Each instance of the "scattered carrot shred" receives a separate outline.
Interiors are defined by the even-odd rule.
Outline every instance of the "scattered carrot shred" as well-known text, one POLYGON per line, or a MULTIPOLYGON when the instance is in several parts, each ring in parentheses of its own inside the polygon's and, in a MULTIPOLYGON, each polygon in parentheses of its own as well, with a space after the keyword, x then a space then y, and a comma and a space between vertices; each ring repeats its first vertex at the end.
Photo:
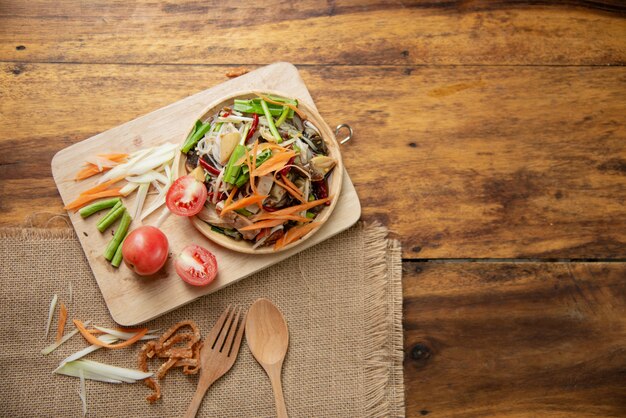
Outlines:
POLYGON ((274 182, 276 184, 284 189, 295 198, 301 202, 301 203, 305 203, 306 201, 303 197, 301 193, 298 193, 298 189, 296 188, 295 190, 286 184, 281 182, 280 181, 275 179, 274 182))
POLYGON ((96 186, 82 192, 81 192, 79 196, 83 196, 88 195, 106 190, 108 187, 124 179, 124 176, 119 176, 121 177, 114 178, 96 186))
POLYGON ((87 330, 82 322, 76 319, 72 321, 81 334, 90 344, 99 346, 111 349, 117 349, 126 347, 131 345, 138 341, 148 332, 148 328, 144 328, 136 334, 131 338, 127 340, 114 344, 109 344, 103 342, 97 338, 87 330))
POLYGON ((61 303, 59 315, 59 320, 58 324, 56 337, 55 341, 58 342, 62 339, 64 332, 64 331, 68 316, 68 312, 66 306, 62 303, 61 303))
POLYGON ((230 194, 228 196, 224 204, 224 207, 230 205, 234 197, 237 192, 238 189, 235 185, 232 190, 230 194))
POLYGON ((120 153, 112 153, 108 154, 99 154, 96 156, 108 159, 115 162, 120 162, 126 159, 129 155, 130 154, 120 153))
POLYGON ((223 216, 224 214, 234 210, 243 208, 262 201, 269 196, 266 195, 252 195, 232 203, 228 206, 224 206, 219 216, 223 216))
POLYGON ((264 162, 258 167, 255 167, 254 172, 254 176, 259 177, 268 174, 268 173, 282 169, 288 162, 290 159, 296 155, 292 150, 287 152, 282 152, 274 155, 264 162))
MULTIPOLYGON (((82 180, 104 172, 109 170, 113 167, 102 167, 101 169, 96 165, 92 163, 85 163, 85 167, 78 172, 75 177, 76 181, 82 180)), ((107 159, 114 162, 120 163, 128 158, 128 154, 120 153, 113 153, 109 154, 99 154, 96 156, 107 159)))
POLYGON ((314 222, 290 229, 283 237, 276 242, 274 246, 274 250, 277 250, 299 239, 321 225, 321 222, 314 222))
POLYGON ((64 209, 76 211, 87 204, 91 202, 100 198, 106 197, 110 197, 123 196, 120 192, 122 188, 115 188, 113 189, 107 190, 87 195, 79 196, 79 198, 70 203, 64 207, 64 209))
POLYGON ((101 173, 102 172, 106 171, 111 168, 109 167, 103 167, 102 171, 99 170, 97 166, 92 164, 88 164, 85 168, 81 169, 76 175, 74 179, 77 181, 85 179, 101 173))

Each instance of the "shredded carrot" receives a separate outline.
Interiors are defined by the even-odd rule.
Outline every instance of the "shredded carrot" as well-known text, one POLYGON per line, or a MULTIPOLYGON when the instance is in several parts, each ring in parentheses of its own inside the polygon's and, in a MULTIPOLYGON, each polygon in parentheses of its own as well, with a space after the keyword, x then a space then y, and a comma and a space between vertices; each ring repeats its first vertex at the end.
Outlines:
POLYGON ((294 206, 272 212, 272 216, 273 215, 277 217, 283 215, 291 215, 298 212, 304 211, 324 203, 331 200, 333 196, 331 196, 326 198, 317 200, 294 206))
POLYGON ((91 177, 107 170, 111 168, 109 167, 103 167, 102 171, 99 170, 97 166, 89 163, 86 167, 80 170, 76 175, 74 179, 77 181, 86 179, 87 178, 91 177))
POLYGON ((121 177, 114 178, 96 186, 82 192, 81 192, 79 196, 84 196, 100 192, 105 190, 110 186, 124 179, 124 176, 119 176, 121 177))
POLYGON ((258 149, 259 145, 258 138, 253 145, 251 162, 252 166, 252 170, 250 171, 250 175, 252 178, 252 171, 256 171, 257 168, 256 163, 256 157, 258 153, 258 149))
POLYGON ((276 171, 281 169, 287 164, 290 159, 296 155, 293 151, 279 153, 274 155, 264 162, 257 168, 255 166, 254 175, 258 177, 265 175, 271 172, 276 171))
POLYGON ((314 229, 321 225, 321 222, 312 222, 312 223, 293 228, 288 231, 282 238, 276 242, 274 246, 274 250, 277 250, 301 238, 308 233, 314 229))
POLYGON ((262 201, 269 196, 265 195, 253 195, 248 197, 244 198, 232 203, 228 206, 224 206, 220 214, 221 217, 226 213, 234 210, 243 208, 262 201))
POLYGON ((276 151, 283 152, 288 151, 288 149, 284 147, 274 143, 266 142, 267 143, 263 143, 259 144, 259 151, 263 151, 267 149, 278 150, 276 151))
POLYGON ((126 159, 129 155, 128 154, 120 153, 112 153, 110 154, 99 154, 96 156, 100 157, 116 162, 121 162, 121 161, 126 159))
POLYGON ((296 215, 276 215, 272 212, 267 212, 254 217, 253 219, 255 222, 263 220, 271 220, 276 219, 285 220, 289 220, 301 222, 308 222, 306 223, 313 221, 311 219, 296 215))
POLYGON ((289 179, 286 175, 282 174, 281 175, 281 176, 284 182, 290 187, 296 191, 300 192, 300 195, 302 195, 302 191, 290 180, 289 179))
POLYGON ((58 324, 56 337, 55 341, 58 342, 62 339, 68 315, 68 312, 66 306, 62 303, 61 303, 59 315, 59 320, 58 324))
POLYGON ((86 330, 93 335, 98 335, 105 334, 105 332, 97 329, 88 329, 90 330, 86 330))
POLYGON ((86 195, 81 196, 77 199, 65 206, 64 209, 76 211, 87 204, 91 202, 100 198, 106 197, 110 197, 123 196, 120 192, 121 188, 116 188, 108 190, 86 195))
POLYGON ((282 224, 286 222, 285 220, 275 219, 271 220, 266 220, 255 223, 245 227, 239 228, 240 231, 249 231, 266 228, 271 228, 282 224))
POLYGON ((224 204, 224 207, 230 205, 238 189, 235 185, 227 198, 224 204))
POLYGON ((283 183, 278 180, 274 179, 274 183, 283 188, 284 189, 295 198, 299 200, 301 203, 305 203, 306 201, 303 197, 301 192, 297 193, 300 191, 296 188, 295 190, 286 184, 283 183))
POLYGON ((81 334, 87 341, 93 345, 99 346, 112 349, 116 349, 123 348, 129 346, 138 341, 148 332, 148 328, 144 328, 136 334, 131 338, 116 344, 109 344, 103 342, 97 338, 87 330, 81 321, 75 319, 73 322, 81 334))
POLYGON ((305 114, 299 109, 295 105, 288 103, 280 103, 282 102, 275 101, 261 94, 257 93, 258 96, 262 99, 269 103, 288 107, 298 114, 302 120, 306 120, 307 118, 306 114, 305 114))

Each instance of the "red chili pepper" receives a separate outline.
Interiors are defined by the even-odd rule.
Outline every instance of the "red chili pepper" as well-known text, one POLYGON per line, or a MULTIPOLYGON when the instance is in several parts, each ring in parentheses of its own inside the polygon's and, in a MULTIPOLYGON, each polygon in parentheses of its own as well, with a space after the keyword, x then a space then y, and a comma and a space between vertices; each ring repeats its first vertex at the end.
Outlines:
POLYGON ((247 142, 254 134, 257 128, 259 122, 259 118, 257 114, 255 114, 257 113, 253 114, 253 119, 251 127, 246 137, 245 141, 247 144, 247 142))
POLYGON ((263 209, 268 212, 274 212, 278 210, 277 208, 267 207, 269 206, 263 206, 263 209))
POLYGON ((289 173, 291 169, 290 165, 292 165, 295 160, 295 156, 291 158, 290 158, 287 163, 285 168, 283 168, 279 173, 286 176, 289 173))
POLYGON ((219 170, 218 170, 203 159, 201 157, 199 160, 200 165, 205 169, 211 174, 215 176, 219 176, 220 172, 219 170))
POLYGON ((227 110, 225 113, 220 116, 223 118, 225 118, 229 116, 230 114, 229 110, 228 112, 227 110))
MULTIPOLYGON (((222 191, 218 197, 218 200, 224 200, 229 196, 225 193, 223 192, 222 191)), ((207 200, 211 201, 213 199, 214 193, 212 192, 208 192, 208 195, 207 200)))
MULTIPOLYGON (((312 183, 314 191, 314 193, 317 199, 323 199, 328 197, 328 190, 327 185, 325 180, 321 180, 319 181, 313 181, 312 183)), ((330 205, 330 201, 325 202, 326 206, 330 205)))

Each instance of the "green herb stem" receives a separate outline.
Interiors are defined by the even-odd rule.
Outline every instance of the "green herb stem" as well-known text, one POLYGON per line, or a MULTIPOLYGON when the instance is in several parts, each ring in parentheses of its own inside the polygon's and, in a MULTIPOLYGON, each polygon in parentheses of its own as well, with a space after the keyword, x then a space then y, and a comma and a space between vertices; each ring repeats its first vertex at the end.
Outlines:
POLYGON ((282 138, 278 132, 278 131, 274 123, 274 121, 269 109, 267 102, 264 101, 266 100, 261 100, 261 105, 264 111, 265 116, 267 120, 269 127, 269 128, 277 143, 281 143, 282 142, 282 138))

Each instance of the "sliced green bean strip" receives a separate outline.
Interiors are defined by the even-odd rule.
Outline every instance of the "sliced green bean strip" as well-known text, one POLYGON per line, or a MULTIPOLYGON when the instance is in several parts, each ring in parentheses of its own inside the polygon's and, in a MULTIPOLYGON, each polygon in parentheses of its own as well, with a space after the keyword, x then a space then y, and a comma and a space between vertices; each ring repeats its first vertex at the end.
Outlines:
POLYGON ((124 213, 125 208, 120 202, 119 206, 114 207, 102 220, 100 220, 96 226, 99 231, 103 232, 117 220, 124 213))
POLYGON ((111 261, 113 258, 117 249, 120 245, 121 242, 125 237, 129 227, 132 219, 129 213, 124 208, 122 219, 112 239, 107 247, 105 251, 104 256, 106 260, 111 261))
POLYGON ((282 138, 278 132, 275 125, 267 103, 265 100, 261 100, 261 104, 271 132, 275 139, 276 139, 277 143, 281 143, 282 142, 282 138))
POLYGON ((111 262, 112 266, 115 267, 119 267, 121 263, 123 257, 122 253, 122 249, 125 238, 124 238, 116 250, 113 258, 111 262))
POLYGON ((120 198, 110 198, 112 199, 101 200, 84 207, 79 210, 80 217, 86 218, 101 210, 113 207, 118 203, 122 203, 120 198))

